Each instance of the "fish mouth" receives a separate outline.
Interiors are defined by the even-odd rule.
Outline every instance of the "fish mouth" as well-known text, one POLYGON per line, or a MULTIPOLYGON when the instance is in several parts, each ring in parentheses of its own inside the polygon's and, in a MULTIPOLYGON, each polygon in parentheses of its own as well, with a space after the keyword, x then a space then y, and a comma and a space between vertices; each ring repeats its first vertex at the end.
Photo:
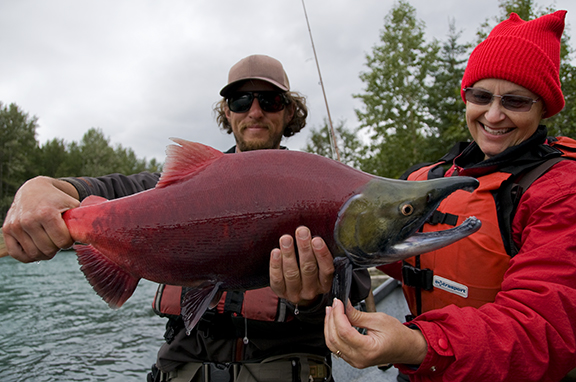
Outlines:
POLYGON ((478 231, 481 226, 480 220, 472 216, 456 227, 442 231, 421 233, 420 229, 447 196, 455 192, 471 192, 478 187, 479 183, 476 179, 468 177, 449 177, 422 181, 402 181, 383 178, 370 182, 358 193, 349 199, 340 211, 335 227, 334 234, 336 244, 352 262, 355 266, 363 268, 388 264, 417 255, 442 248, 478 231))
POLYGON ((458 226, 447 230, 423 233, 419 232, 414 233, 406 239, 398 243, 392 245, 384 252, 378 252, 368 253, 366 257, 362 257, 354 256, 354 263, 363 267, 370 267, 388 264, 421 254, 439 249, 451 244, 468 236, 478 231, 481 227, 482 223, 478 218, 471 216, 458 226))

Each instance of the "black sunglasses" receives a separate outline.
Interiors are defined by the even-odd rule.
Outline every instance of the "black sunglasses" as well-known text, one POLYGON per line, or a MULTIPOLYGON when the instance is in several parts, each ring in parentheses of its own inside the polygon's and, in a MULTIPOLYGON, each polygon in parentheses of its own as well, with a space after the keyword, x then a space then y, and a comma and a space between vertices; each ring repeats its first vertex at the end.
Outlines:
POLYGON ((244 113, 249 111, 255 98, 257 98, 261 109, 265 112, 278 112, 284 109, 289 102, 284 93, 272 91, 264 91, 260 92, 241 92, 233 94, 226 100, 230 111, 237 113, 244 113))
POLYGON ((495 97, 501 98, 501 105, 506 109, 516 112, 526 112, 531 110, 532 105, 540 99, 533 99, 527 96, 509 95, 497 95, 485 90, 473 88, 465 88, 464 91, 466 100, 474 104, 481 105, 487 105, 492 103, 495 97))

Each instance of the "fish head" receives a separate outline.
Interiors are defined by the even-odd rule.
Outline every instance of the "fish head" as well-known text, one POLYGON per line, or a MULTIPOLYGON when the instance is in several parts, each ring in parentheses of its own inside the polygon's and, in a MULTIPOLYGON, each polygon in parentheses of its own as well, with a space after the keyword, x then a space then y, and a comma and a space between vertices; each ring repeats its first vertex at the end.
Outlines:
POLYGON ((409 181, 380 178, 376 178, 367 183, 358 193, 350 198, 340 210, 335 226, 334 235, 337 244, 356 266, 364 268, 387 264, 446 246, 480 229, 481 222, 473 217, 458 227, 431 235, 417 232, 436 209, 444 198, 458 190, 472 191, 480 185, 476 179, 469 177, 448 177, 422 181, 409 181))

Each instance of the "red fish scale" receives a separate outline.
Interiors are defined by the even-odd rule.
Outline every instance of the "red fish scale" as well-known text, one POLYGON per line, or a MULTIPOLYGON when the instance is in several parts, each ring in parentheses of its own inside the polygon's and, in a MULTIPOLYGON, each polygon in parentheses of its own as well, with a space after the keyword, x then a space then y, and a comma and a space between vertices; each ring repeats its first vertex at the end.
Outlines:
POLYGON ((292 234, 299 225, 307 225, 314 235, 324 237, 334 252, 333 231, 338 212, 346 200, 373 177, 331 160, 311 154, 278 150, 263 150, 246 153, 223 156, 197 173, 165 187, 152 189, 135 195, 95 205, 84 206, 67 212, 65 218, 72 235, 77 241, 90 243, 107 257, 134 275, 160 283, 190 285, 205 279, 219 279, 224 281, 224 288, 250 288, 264 286, 268 280, 268 260, 271 249, 278 246, 278 239, 283 234, 292 234))

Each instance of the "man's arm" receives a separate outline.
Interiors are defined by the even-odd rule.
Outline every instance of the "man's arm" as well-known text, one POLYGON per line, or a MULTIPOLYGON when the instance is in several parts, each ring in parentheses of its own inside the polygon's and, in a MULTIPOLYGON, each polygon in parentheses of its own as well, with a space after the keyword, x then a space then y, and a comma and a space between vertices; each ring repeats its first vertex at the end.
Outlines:
POLYGON ((129 175, 113 174, 96 178, 69 178, 57 179, 41 176, 32 179, 23 184, 16 194, 11 207, 6 216, 2 230, 7 251, 9 255, 22 262, 30 262, 50 259, 62 248, 70 247, 73 243, 67 227, 62 218, 62 213, 68 209, 78 207, 79 201, 90 195, 96 195, 111 199, 129 195, 154 187, 158 180, 160 175, 155 173, 144 172, 139 174, 129 175))

